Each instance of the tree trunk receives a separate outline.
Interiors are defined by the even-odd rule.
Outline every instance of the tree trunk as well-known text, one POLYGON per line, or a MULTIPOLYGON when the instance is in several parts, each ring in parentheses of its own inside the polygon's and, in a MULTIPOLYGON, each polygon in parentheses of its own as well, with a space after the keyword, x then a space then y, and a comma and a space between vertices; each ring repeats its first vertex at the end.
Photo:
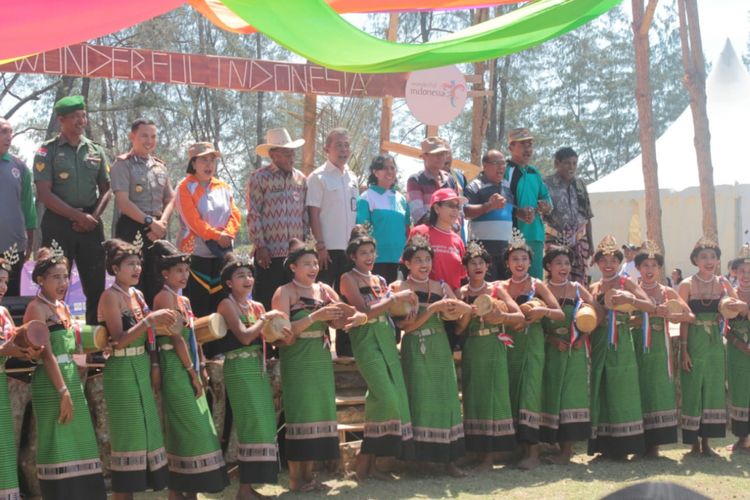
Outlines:
POLYGON ((506 126, 506 114, 508 99, 508 82, 512 57, 512 56, 504 56, 502 71, 499 77, 500 107, 497 122, 497 135, 498 145, 501 146, 505 144, 506 126))
POLYGON ((634 41, 636 69, 636 100, 638 109, 641 151, 645 193, 646 232, 648 239, 657 243, 665 253, 662 231, 660 198, 658 180, 658 168, 656 155, 652 100, 652 93, 649 70, 649 46, 648 33, 656 6, 658 0, 649 0, 648 7, 644 10, 644 0, 632 0, 634 41))
POLYGON ((305 94, 304 103, 303 136, 305 143, 303 147, 302 171, 307 177, 315 168, 316 125, 317 115, 317 94, 305 94))
POLYGON ((712 159, 710 145, 710 133, 707 107, 705 63, 702 46, 697 4, 696 0, 677 0, 678 7, 681 42, 685 75, 684 82, 689 94, 690 104, 694 127, 694 145, 696 154, 702 209, 702 223, 703 235, 718 238, 718 234, 712 159))
POLYGON ((492 59, 489 63, 490 72, 489 79, 489 88, 493 89, 493 93, 488 99, 488 125, 485 138, 488 149, 496 149, 499 147, 497 123, 498 115, 498 84, 499 82, 498 59, 492 59))

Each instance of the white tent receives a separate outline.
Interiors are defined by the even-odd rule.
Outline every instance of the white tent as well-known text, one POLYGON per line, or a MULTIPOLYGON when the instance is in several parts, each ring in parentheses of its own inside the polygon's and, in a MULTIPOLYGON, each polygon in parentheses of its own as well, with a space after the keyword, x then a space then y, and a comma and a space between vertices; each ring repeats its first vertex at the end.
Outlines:
MULTIPOLYGON (((740 246, 750 238, 750 158, 742 148, 742 144, 750 142, 750 76, 738 58, 731 44, 728 40, 707 79, 707 106, 711 135, 711 146, 718 222, 719 242, 724 254, 724 263, 734 257, 740 246)), ((682 268, 684 275, 690 274, 694 268, 689 261, 689 254, 695 242, 702 234, 702 214, 695 149, 693 144, 694 132, 691 111, 689 106, 656 142, 663 231, 666 250, 667 266, 682 268)), ((595 244, 606 234, 612 233, 620 243, 629 242, 639 244, 645 237, 645 203, 641 155, 620 168, 588 186, 594 214, 593 227, 595 244)))

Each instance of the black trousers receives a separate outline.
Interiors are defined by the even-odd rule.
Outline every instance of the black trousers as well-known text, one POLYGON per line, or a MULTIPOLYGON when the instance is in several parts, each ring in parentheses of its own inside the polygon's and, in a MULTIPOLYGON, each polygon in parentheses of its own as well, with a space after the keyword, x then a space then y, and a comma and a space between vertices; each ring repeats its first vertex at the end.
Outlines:
POLYGON ((146 302, 150 308, 153 308, 153 298, 161 289, 163 285, 163 281, 157 267, 158 257, 152 247, 152 243, 146 235, 148 231, 143 225, 124 215, 120 215, 115 228, 115 236, 127 242, 134 242, 136 234, 140 232, 143 241, 142 260, 142 270, 139 282, 136 286, 144 295, 146 302))
POLYGON ((24 263, 25 248, 20 248, 19 261, 13 265, 9 274, 8 287, 5 296, 12 297, 20 296, 20 290, 22 271, 24 263))
POLYGON ((503 242, 501 248, 495 252, 491 252, 492 263, 487 273, 486 280, 490 282, 500 280, 504 280, 510 278, 510 273, 507 268, 504 258, 504 254, 507 247, 507 242, 503 242))
POLYGON ((255 300, 262 303, 267 310, 272 310, 271 304, 273 296, 276 290, 283 285, 290 282, 291 280, 284 266, 284 257, 272 258, 268 268, 264 268, 256 264, 255 275, 255 283, 253 292, 253 296, 255 300))
POLYGON ((399 265, 398 263, 376 263, 373 267, 373 274, 381 276, 385 279, 387 284, 393 283, 395 280, 396 282, 399 265))
POLYGON ((103 227, 101 223, 92 231, 84 233, 77 232, 72 229, 72 222, 50 210, 46 210, 41 221, 42 246, 49 247, 53 239, 58 243, 71 265, 75 262, 80 278, 83 292, 86 297, 86 323, 92 325, 97 324, 97 308, 100 297, 104 290, 105 280, 104 251, 102 245, 104 238, 103 227))
POLYGON ((223 299, 225 295, 221 286, 220 275, 222 263, 222 259, 215 257, 208 258, 192 255, 191 257, 190 276, 184 293, 190 300, 193 313, 197 319, 216 312, 219 302, 223 299))
MULTIPOLYGON (((339 294, 340 276, 351 269, 351 264, 344 250, 328 250, 331 261, 325 270, 321 269, 318 276, 318 281, 325 283, 332 287, 339 294)), ((339 356, 353 356, 349 334, 342 330, 336 330, 336 354, 339 356)))

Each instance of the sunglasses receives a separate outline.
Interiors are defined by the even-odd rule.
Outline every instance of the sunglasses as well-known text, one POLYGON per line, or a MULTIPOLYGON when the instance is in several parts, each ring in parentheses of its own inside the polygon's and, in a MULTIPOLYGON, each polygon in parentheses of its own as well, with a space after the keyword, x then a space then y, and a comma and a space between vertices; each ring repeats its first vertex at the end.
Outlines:
POLYGON ((461 205, 459 203, 455 202, 451 203, 447 202, 443 202, 439 205, 447 207, 451 209, 459 209, 461 205))

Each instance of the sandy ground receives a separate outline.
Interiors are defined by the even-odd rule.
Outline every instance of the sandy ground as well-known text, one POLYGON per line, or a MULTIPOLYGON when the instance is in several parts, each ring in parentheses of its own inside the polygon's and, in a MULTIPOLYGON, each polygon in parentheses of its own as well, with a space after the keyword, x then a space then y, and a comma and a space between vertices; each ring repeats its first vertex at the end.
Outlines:
MULTIPOLYGON (((331 489, 327 494, 321 493, 299 495, 288 492, 286 474, 281 474, 280 485, 259 487, 261 494, 300 498, 330 496, 350 499, 468 498, 541 499, 546 498, 565 499, 598 498, 629 485, 648 480, 671 481, 690 488, 712 498, 750 498, 750 453, 733 454, 725 449, 733 440, 728 438, 714 442, 720 454, 720 458, 694 458, 685 456, 686 448, 681 445, 666 447, 660 459, 633 459, 621 462, 594 459, 585 455, 583 444, 579 445, 572 464, 567 466, 543 465, 530 472, 523 472, 510 465, 497 464, 492 472, 472 474, 465 478, 455 479, 422 470, 403 472, 390 481, 369 480, 361 484, 338 477, 319 476, 331 489)), ((220 494, 197 495, 201 499, 233 499, 237 490, 237 481, 220 494)), ((166 492, 135 495, 138 500, 167 499, 166 492)))

